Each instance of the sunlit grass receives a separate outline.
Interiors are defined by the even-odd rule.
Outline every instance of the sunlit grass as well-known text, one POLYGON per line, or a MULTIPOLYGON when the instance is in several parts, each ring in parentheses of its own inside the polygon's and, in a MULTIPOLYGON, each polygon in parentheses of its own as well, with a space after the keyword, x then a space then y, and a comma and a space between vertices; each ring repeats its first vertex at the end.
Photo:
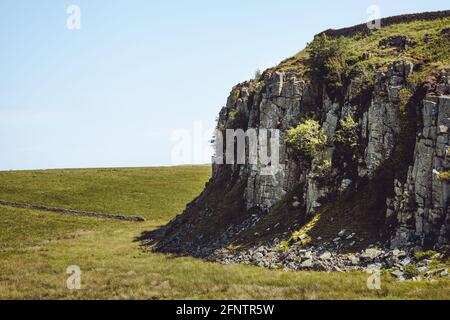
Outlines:
MULTIPOLYGON (((375 67, 378 71, 385 70, 391 64, 398 61, 408 60, 421 65, 421 71, 417 72, 417 76, 421 81, 425 81, 431 71, 450 68, 450 41, 445 39, 441 34, 442 29, 450 27, 450 17, 432 20, 419 20, 406 23, 396 24, 383 27, 380 29, 371 31, 367 34, 357 34, 348 38, 348 50, 353 58, 357 60, 364 54, 370 54, 370 58, 361 60, 357 63, 362 66, 369 67, 375 67), (416 44, 401 53, 391 48, 384 48, 379 46, 379 42, 384 39, 390 37, 399 35, 406 36, 416 44), (429 35, 433 38, 429 42, 424 41, 424 35, 429 35)), ((308 47, 290 58, 285 60, 279 65, 271 69, 278 71, 293 71, 308 82, 309 77, 305 76, 310 70, 308 63, 309 54, 308 47)))
POLYGON ((0 198, 25 202, 110 212, 125 212, 146 214, 147 221, 143 223, 123 222, 4 207, 0 206, 0 299, 419 299, 450 299, 450 284, 448 280, 414 283, 397 283, 389 276, 382 277, 382 291, 369 291, 366 286, 367 274, 361 273, 342 274, 338 273, 292 272, 262 269, 253 266, 237 265, 224 266, 186 257, 181 258, 143 251, 136 239, 143 232, 152 230, 164 224, 182 210, 187 202, 200 192, 209 177, 209 167, 195 167, 88 170, 73 170, 34 172, 0 172, 0 198), (82 272, 82 289, 78 291, 68 290, 66 286, 66 268, 71 265, 79 265, 82 272), (145 196, 129 196, 138 192, 145 196), (121 191, 127 195, 118 198, 121 191), (95 190, 91 195, 85 190, 95 190))
POLYGON ((84 169, 0 172, 0 200, 21 202, 86 211, 132 215, 139 215, 153 219, 171 219, 175 213, 181 213, 184 209, 185 205, 202 191, 205 183, 209 179, 211 172, 210 166, 183 166, 181 167, 105 169, 84 169))
POLYGON ((209 263, 191 258, 177 258, 165 255, 143 252, 134 238, 141 232, 156 227, 158 223, 147 222, 143 224, 123 223, 114 222, 99 229, 73 237, 60 237, 54 241, 39 245, 29 250, 0 253, 0 265, 2 272, 0 279, 0 298, 82 299, 326 299, 421 298, 426 299, 449 298, 449 281, 429 283, 396 283, 390 276, 385 276, 382 281, 382 291, 369 291, 366 286, 367 274, 360 273, 340 274, 342 273, 288 272, 280 270, 271 271, 251 266, 236 265, 226 266, 209 263), (71 291, 66 288, 66 268, 70 265, 79 265, 82 271, 82 289, 78 291, 71 291))

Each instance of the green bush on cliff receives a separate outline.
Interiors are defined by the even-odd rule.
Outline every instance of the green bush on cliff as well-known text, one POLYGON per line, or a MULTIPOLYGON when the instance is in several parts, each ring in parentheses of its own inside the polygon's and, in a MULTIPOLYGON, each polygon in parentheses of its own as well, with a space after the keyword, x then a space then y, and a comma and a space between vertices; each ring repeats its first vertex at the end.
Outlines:
POLYGON ((450 170, 446 170, 448 171, 441 172, 439 175, 439 180, 448 182, 449 180, 450 182, 450 170))
POLYGON ((231 92, 230 95, 230 102, 231 106, 235 106, 239 98, 241 93, 239 88, 235 87, 234 87, 231 92))
POLYGON ((330 39, 326 35, 322 34, 315 38, 308 48, 309 54, 309 58, 308 62, 310 66, 313 78, 324 82, 331 94, 337 94, 344 86, 345 81, 349 76, 350 72, 350 68, 347 60, 350 60, 349 39, 345 38, 330 39))
POLYGON ((309 119, 288 131, 288 142, 296 148, 307 156, 313 159, 319 155, 324 148, 328 141, 327 137, 323 129, 319 123, 313 119, 309 119))
POLYGON ((228 114, 228 120, 230 121, 234 121, 236 119, 238 111, 237 113, 237 110, 231 110, 228 114))
POLYGON ((350 115, 340 120, 340 129, 336 131, 335 137, 335 141, 341 144, 345 147, 349 149, 355 149, 358 145, 357 141, 358 137, 357 133, 358 125, 350 115))
POLYGON ((407 279, 410 279, 416 277, 420 275, 420 272, 419 272, 417 267, 416 266, 412 264, 409 264, 404 267, 404 274, 407 279))
POLYGON ((349 93, 352 98, 362 97, 361 96, 372 92, 375 82, 376 72, 374 66, 369 63, 360 63, 355 65, 352 69, 350 76, 351 81, 350 84, 350 88, 349 93))
POLYGON ((427 250, 429 251, 420 251, 415 253, 414 255, 414 259, 417 261, 421 261, 427 259, 431 259, 437 255, 439 254, 437 252, 432 250, 427 250))
POLYGON ((407 112, 406 107, 410 100, 413 95, 412 91, 408 88, 403 88, 399 91, 400 105, 400 112, 402 117, 405 116, 406 116, 407 112))
POLYGON ((332 162, 329 160, 322 159, 318 158, 320 159, 315 159, 315 161, 313 161, 313 172, 316 178, 326 178, 330 174, 332 167, 332 162))

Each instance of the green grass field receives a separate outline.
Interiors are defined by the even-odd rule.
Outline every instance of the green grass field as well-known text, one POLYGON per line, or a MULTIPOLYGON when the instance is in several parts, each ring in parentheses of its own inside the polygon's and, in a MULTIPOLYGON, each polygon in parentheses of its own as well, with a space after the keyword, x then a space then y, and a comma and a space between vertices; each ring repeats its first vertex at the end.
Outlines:
POLYGON ((126 222, 73 216, 0 206, 0 299, 450 299, 450 280, 396 283, 389 275, 382 276, 382 289, 378 291, 368 290, 366 285, 367 273, 329 273, 272 271, 250 266, 235 265, 225 266, 185 257, 181 258, 142 251, 138 238, 143 232, 152 230, 166 223, 176 215, 182 212, 186 204, 201 192, 210 175, 210 168, 206 166, 191 166, 166 168, 107 169, 0 172, 0 199, 4 200, 105 213, 117 213, 143 216, 148 220, 142 223, 126 222), (81 269, 81 290, 68 290, 66 284, 66 268, 71 265, 78 265, 81 269))

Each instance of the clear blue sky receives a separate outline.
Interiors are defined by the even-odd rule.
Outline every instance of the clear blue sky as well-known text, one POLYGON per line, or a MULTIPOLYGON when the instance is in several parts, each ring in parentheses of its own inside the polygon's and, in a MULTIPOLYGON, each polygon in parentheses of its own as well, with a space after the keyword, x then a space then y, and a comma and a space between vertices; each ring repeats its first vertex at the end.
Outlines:
POLYGON ((368 16, 365 9, 374 3, 380 7, 382 16, 424 11, 448 9, 448 1, 365 1, 285 0, 275 1, 253 0, 202 1, 96 0, 0 0, 0 170, 50 168, 171 165, 171 151, 174 143, 170 138, 172 130, 179 128, 191 129, 196 121, 201 121, 205 127, 212 127, 219 111, 233 85, 251 78, 255 70, 270 67, 301 50, 314 34, 328 28, 337 28, 365 22, 368 16), (81 30, 71 31, 66 28, 67 6, 75 4, 81 8, 81 30))

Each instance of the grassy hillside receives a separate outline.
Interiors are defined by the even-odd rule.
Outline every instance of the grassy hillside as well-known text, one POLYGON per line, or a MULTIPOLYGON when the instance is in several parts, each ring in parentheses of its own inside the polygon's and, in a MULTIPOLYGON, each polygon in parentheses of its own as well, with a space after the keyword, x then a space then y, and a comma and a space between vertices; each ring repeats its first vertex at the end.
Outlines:
POLYGON ((38 247, 40 245, 66 238, 74 238, 80 235, 86 234, 100 227, 114 223, 110 220, 104 221, 97 219, 87 218, 75 216, 69 216, 57 213, 44 212, 32 210, 18 209, 4 206, 0 206, 0 242, 0 252, 12 252, 16 250, 33 250, 34 246, 38 247))
POLYGON ((183 167, 138 168, 108 169, 86 169, 27 171, 18 171, 0 172, 0 200, 9 201, 25 202, 31 204, 44 205, 84 211, 92 211, 100 213, 109 213, 135 215, 139 215, 153 219, 169 220, 174 214, 182 212, 186 204, 202 191, 205 183, 209 178, 211 171, 210 166, 187 166, 183 167))
POLYGON ((103 212, 139 214, 148 218, 145 223, 122 222, 91 218, 67 216, 59 214, 12 208, 0 206, 0 299, 23 298, 58 299, 173 299, 177 298, 198 299, 264 299, 268 298, 277 299, 367 299, 371 298, 394 299, 402 298, 411 299, 450 299, 450 281, 396 283, 388 274, 382 277, 382 291, 369 291, 366 286, 367 274, 360 273, 346 274, 326 274, 310 272, 294 273, 281 270, 272 271, 243 265, 226 266, 213 264, 190 258, 176 258, 142 251, 137 239, 143 232, 151 230, 165 223, 183 210, 184 206, 201 191, 210 174, 210 168, 205 166, 191 167, 124 169, 61 170, 16 172, 0 172, 0 199, 103 212), (72 292, 66 288, 66 268, 70 265, 79 265, 82 271, 82 290, 72 292))

